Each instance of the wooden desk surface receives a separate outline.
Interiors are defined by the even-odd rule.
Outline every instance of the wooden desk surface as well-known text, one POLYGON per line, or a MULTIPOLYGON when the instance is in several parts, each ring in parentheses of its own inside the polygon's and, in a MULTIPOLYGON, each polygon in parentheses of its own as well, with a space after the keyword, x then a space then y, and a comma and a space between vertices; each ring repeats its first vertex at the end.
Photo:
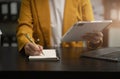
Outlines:
POLYGON ((47 62, 49 61, 27 61, 19 54, 18 53, 17 48, 15 47, 1 47, 0 50, 0 70, 3 71, 10 71, 8 70, 17 71, 98 71, 107 72, 112 71, 112 72, 116 71, 114 72, 120 71, 120 63, 118 62, 112 62, 104 60, 95 59, 87 58, 81 58, 80 55, 83 51, 83 48, 58 48, 56 49, 60 57, 60 61, 55 62, 51 61, 47 62))

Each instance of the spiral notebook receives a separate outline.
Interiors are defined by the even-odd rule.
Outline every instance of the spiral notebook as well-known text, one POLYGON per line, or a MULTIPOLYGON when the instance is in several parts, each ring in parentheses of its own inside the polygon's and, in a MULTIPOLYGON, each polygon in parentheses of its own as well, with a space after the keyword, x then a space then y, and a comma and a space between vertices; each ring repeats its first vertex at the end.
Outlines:
POLYGON ((58 55, 55 49, 44 49, 43 52, 43 54, 41 54, 38 56, 29 56, 29 60, 31 61, 32 60, 36 60, 49 61, 58 61, 59 59, 58 55))

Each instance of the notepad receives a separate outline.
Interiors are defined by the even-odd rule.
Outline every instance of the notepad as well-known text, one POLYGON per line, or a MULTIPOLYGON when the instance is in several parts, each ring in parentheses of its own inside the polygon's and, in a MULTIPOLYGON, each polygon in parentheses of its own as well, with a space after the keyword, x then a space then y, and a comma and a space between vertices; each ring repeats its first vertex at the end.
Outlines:
POLYGON ((44 49, 43 52, 45 54, 41 54, 38 56, 29 56, 29 60, 47 60, 54 61, 52 60, 57 61, 59 60, 59 56, 58 58, 57 53, 55 49, 44 49))
POLYGON ((105 20, 103 21, 80 21, 76 23, 69 29, 68 30, 63 36, 61 40, 62 42, 66 42, 79 41, 83 41, 85 40, 81 37, 85 34, 88 33, 94 33, 96 31, 101 32, 109 26, 112 22, 112 20, 105 20))

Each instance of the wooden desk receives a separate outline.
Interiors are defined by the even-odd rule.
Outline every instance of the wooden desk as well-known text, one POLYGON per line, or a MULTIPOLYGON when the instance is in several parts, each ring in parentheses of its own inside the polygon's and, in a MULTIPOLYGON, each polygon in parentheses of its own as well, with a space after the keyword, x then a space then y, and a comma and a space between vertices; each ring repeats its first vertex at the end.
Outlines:
MULTIPOLYGON (((42 77, 44 79, 49 78, 49 77, 53 79, 63 79, 61 78, 70 79, 80 78, 89 79, 87 78, 94 79, 97 77, 97 78, 106 79, 110 77, 118 78, 119 74, 114 73, 116 74, 115 75, 114 77, 113 73, 106 74, 104 73, 100 73, 96 74, 97 71, 98 72, 120 72, 120 63, 118 62, 112 62, 103 60, 87 58, 81 58, 80 55, 82 53, 87 49, 83 48, 59 48, 55 49, 58 51, 60 57, 60 61, 56 62, 33 61, 34 62, 29 61, 25 61, 27 60, 19 54, 16 47, 0 47, 0 71, 33 71, 38 71, 43 73, 26 73, 28 74, 21 72, 23 73, 18 73, 17 76, 21 76, 19 78, 23 77, 21 75, 29 77, 28 76, 28 75, 35 78, 42 77), (46 72, 47 70, 47 74, 46 76, 46 72), (96 72, 95 73, 91 73, 94 72, 96 72), (56 73, 51 73, 54 72, 56 73), (86 73, 87 72, 89 73, 86 73)), ((1 76, 9 78, 8 77, 13 77, 13 74, 16 74, 16 72, 11 74, 11 72, 6 73, 2 72, 1 75, 1 76), (7 76, 6 75, 7 73, 7 76)))
POLYGON ((39 61, 25 61, 25 59, 19 54, 18 53, 17 48, 15 47, 1 47, 0 50, 0 70, 3 71, 12 71, 10 70, 15 71, 78 71, 82 72, 91 71, 89 72, 94 71, 111 72, 119 72, 120 70, 120 63, 118 62, 112 62, 103 60, 87 58, 81 58, 80 55, 84 50, 83 48, 59 48, 55 49, 58 51, 60 57, 60 61, 56 62, 39 61))

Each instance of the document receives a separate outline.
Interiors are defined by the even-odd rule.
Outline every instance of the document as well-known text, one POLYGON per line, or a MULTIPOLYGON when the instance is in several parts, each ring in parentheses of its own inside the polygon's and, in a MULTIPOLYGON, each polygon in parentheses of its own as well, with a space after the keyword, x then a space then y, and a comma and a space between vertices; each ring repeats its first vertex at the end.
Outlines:
POLYGON ((29 56, 29 60, 45 60, 45 61, 47 60, 54 61, 52 60, 57 61, 59 60, 59 56, 58 58, 57 53, 55 49, 43 49, 43 54, 41 54, 38 56, 29 56))
POLYGON ((103 21, 80 21, 74 24, 63 36, 61 40, 63 42, 79 41, 81 41, 85 40, 81 37, 86 33, 94 33, 96 31, 100 32, 107 28, 112 22, 112 20, 105 20, 103 21))

